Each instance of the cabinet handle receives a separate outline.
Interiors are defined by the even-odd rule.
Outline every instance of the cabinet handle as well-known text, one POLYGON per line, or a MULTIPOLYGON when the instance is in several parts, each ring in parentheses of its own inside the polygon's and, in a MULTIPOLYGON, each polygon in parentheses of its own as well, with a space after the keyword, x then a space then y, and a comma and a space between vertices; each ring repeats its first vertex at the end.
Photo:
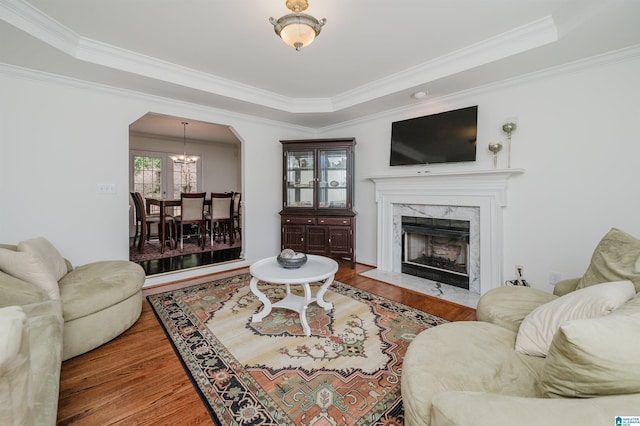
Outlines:
POLYGON ((310 223, 313 221, 310 219, 308 219, 307 222, 310 223))
POLYGON ((328 241, 329 244, 331 244, 331 238, 329 238, 328 241))
POLYGON ((343 220, 343 224, 347 224, 349 222, 347 220, 343 220))
POLYGON ((325 221, 323 220, 321 220, 320 223, 325 223, 325 221))
POLYGON ((285 219, 285 222, 288 223, 290 222, 290 219, 285 219))

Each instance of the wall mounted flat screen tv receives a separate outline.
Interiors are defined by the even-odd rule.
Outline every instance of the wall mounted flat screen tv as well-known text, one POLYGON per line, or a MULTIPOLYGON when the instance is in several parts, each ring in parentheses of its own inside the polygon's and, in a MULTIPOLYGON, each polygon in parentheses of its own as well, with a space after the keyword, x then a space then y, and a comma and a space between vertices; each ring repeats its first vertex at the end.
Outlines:
POLYGON ((465 108, 401 121, 392 122, 390 166, 393 166, 476 161, 477 105, 465 108))

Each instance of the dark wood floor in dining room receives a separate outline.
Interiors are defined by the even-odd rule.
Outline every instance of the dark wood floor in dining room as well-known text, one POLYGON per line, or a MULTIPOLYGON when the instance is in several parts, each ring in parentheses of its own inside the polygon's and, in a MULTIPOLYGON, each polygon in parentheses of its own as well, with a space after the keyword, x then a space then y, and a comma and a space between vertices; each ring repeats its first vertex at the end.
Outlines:
MULTIPOLYGON (((212 425, 212 420, 155 317, 151 307, 144 299, 141 318, 128 331, 112 341, 90 352, 66 361, 62 365, 58 414, 58 425, 137 425, 212 425)), ((340 267, 334 279, 444 318, 451 321, 475 320, 475 310, 370 279, 358 274, 372 268, 358 264, 351 270, 349 262, 339 261, 340 267)), ((236 270, 144 290, 144 295, 213 280, 249 271, 246 267, 236 270)))

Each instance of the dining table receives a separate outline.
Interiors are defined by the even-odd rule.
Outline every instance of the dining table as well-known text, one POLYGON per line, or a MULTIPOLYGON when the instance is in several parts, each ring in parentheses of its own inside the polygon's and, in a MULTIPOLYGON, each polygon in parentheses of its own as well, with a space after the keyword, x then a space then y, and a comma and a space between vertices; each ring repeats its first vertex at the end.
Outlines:
MULTIPOLYGON (((181 198, 153 198, 149 197, 151 198, 146 198, 146 210, 148 215, 151 210, 151 206, 154 205, 159 207, 160 221, 159 227, 160 237, 162 242, 166 241, 166 209, 169 207, 181 207, 181 198)), ((207 198, 209 199, 205 199, 205 206, 211 206, 211 198, 207 198)), ((161 246, 161 252, 163 255, 165 248, 164 242, 161 246)))
MULTIPOLYGON (((160 238, 162 242, 166 241, 166 210, 170 207, 181 207, 181 198, 156 198, 150 197, 146 199, 146 210, 147 214, 151 213, 151 206, 154 205, 159 207, 160 221, 159 228, 160 238)), ((210 212, 212 202, 211 198, 205 198, 204 206, 209 208, 210 212)), ((232 233, 235 232, 233 225, 233 221, 231 221, 230 238, 233 243, 232 233)), ((164 242, 161 246, 161 254, 163 254, 165 250, 165 246, 164 242)))

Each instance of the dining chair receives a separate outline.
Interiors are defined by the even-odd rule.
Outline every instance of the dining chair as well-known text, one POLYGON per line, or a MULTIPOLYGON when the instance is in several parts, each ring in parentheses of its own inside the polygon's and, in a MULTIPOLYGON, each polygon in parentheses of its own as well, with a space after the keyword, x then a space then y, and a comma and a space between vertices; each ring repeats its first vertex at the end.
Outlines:
POLYGON ((211 246, 213 247, 215 235, 217 235, 219 240, 221 237, 226 244, 226 236, 229 235, 229 245, 233 245, 234 241, 233 230, 233 193, 211 193, 211 205, 210 210, 206 217, 209 227, 211 246))
POLYGON ((180 215, 174 217, 174 221, 176 229, 176 235, 180 242, 180 251, 183 252, 184 234, 184 225, 197 225, 198 231, 198 242, 201 243, 203 250, 204 248, 205 224, 204 207, 206 192, 202 192, 200 193, 181 193, 181 206, 180 215))
POLYGON ((241 192, 233 192, 233 231, 235 236, 236 231, 239 238, 242 239, 241 226, 241 192))
MULTIPOLYGON (((151 239, 151 225, 156 225, 160 226, 161 222, 160 213, 147 214, 144 198, 140 192, 130 192, 134 204, 136 219, 136 225, 132 247, 136 247, 136 240, 138 240, 138 249, 140 253, 142 253, 146 242, 151 239)), ((170 215, 166 215, 165 220, 166 229, 169 229, 169 244, 171 245, 173 238, 171 230, 173 227, 174 218, 170 215)), ((158 237, 160 240, 160 231, 158 228, 158 237)), ((162 244, 166 243, 161 241, 162 244)))

